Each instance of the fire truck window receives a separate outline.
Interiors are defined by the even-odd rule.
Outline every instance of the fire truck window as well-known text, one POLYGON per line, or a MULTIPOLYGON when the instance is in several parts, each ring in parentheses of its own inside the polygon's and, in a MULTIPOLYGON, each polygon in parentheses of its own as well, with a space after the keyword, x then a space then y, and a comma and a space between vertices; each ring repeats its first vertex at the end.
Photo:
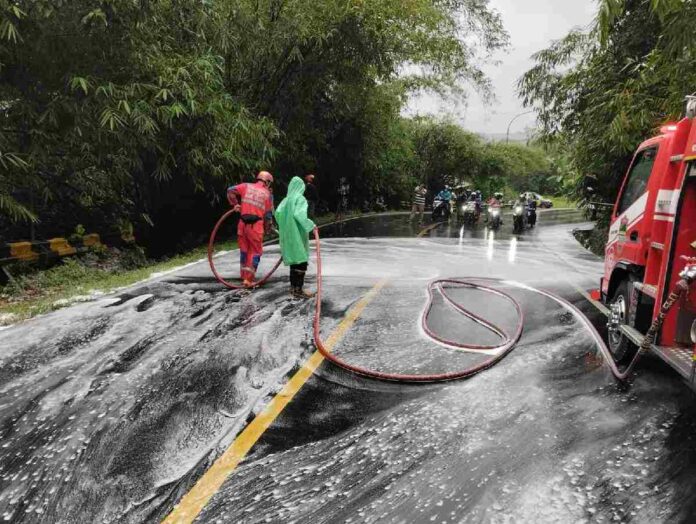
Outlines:
POLYGON ((655 160, 657 148, 650 148, 640 152, 637 156, 631 170, 621 198, 620 205, 618 206, 617 215, 625 212, 632 204, 642 196, 646 189, 648 182, 655 160))

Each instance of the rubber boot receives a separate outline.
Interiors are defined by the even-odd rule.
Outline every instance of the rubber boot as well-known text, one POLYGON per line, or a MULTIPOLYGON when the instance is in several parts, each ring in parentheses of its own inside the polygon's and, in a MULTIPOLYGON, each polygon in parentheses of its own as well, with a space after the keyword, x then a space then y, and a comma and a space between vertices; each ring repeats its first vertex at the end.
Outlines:
POLYGON ((312 298, 316 296, 316 293, 307 291, 301 288, 295 288, 295 292, 294 296, 298 298, 304 299, 308 299, 312 298))

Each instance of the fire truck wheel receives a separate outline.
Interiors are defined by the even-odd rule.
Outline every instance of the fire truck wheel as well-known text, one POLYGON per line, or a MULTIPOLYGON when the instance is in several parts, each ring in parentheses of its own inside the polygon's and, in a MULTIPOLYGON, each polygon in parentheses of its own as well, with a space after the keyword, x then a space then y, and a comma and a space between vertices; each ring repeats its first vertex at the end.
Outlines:
POLYGON ((628 357, 632 356, 637 348, 627 337, 620 332, 620 325, 627 325, 635 327, 636 308, 632 297, 634 296, 632 280, 626 279, 621 282, 614 294, 610 306, 611 311, 608 324, 608 337, 609 347, 616 361, 620 363, 628 357))

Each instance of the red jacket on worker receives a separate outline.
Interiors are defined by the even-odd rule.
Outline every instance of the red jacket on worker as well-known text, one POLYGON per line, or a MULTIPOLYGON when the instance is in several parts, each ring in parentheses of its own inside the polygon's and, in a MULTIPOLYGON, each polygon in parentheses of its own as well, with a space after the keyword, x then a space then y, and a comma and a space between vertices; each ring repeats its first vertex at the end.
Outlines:
POLYGON ((229 187, 227 191, 227 197, 231 206, 240 205, 240 211, 241 219, 246 222, 255 222, 259 220, 271 220, 273 211, 273 202, 271 193, 263 181, 259 180, 253 183, 244 183, 229 187))
POLYGON ((240 216, 237 233, 240 252, 240 274, 245 286, 252 287, 263 251, 264 228, 266 224, 270 225, 273 214, 273 199, 269 188, 272 180, 270 173, 262 172, 255 183, 245 183, 230 187, 227 191, 227 197, 231 206, 235 207, 239 206, 240 216))

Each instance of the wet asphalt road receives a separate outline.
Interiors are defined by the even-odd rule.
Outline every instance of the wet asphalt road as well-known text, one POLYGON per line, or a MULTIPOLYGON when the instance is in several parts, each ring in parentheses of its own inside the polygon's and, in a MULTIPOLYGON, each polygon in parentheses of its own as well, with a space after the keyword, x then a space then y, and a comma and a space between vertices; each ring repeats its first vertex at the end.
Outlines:
MULTIPOLYGON (((632 388, 618 389, 580 325, 551 300, 502 283, 524 306, 525 331, 517 349, 496 367, 470 380, 443 385, 413 386, 382 383, 354 376, 324 363, 201 513, 198 522, 688 522, 696 512, 696 419, 692 395, 678 378, 656 360, 646 360, 632 388)), ((286 296, 286 269, 267 287, 247 297, 223 290, 210 276, 206 264, 198 264, 109 297, 68 308, 0 332, 0 518, 12 522, 158 522, 312 352, 311 304, 295 302, 286 296)), ((444 225, 417 239, 418 228, 401 215, 357 220, 323 230, 325 290, 323 332, 328 335, 354 303, 382 278, 388 282, 335 351, 349 362, 389 372, 434 372, 464 368, 480 357, 439 347, 423 337, 417 325, 428 280, 439 277, 497 277, 551 290, 572 301, 600 325, 602 319, 575 289, 596 287, 602 263, 575 243, 568 225, 542 219, 539 228, 513 237, 508 223, 498 232, 444 225)), ((474 342, 490 342, 490 335, 436 302, 431 324, 442 334, 474 342)), ((516 319, 507 304, 470 291, 455 291, 462 303, 510 328, 516 319)), ((236 256, 221 256, 220 267, 232 275, 236 256)), ((271 266, 278 248, 269 247, 262 269, 271 266)))

